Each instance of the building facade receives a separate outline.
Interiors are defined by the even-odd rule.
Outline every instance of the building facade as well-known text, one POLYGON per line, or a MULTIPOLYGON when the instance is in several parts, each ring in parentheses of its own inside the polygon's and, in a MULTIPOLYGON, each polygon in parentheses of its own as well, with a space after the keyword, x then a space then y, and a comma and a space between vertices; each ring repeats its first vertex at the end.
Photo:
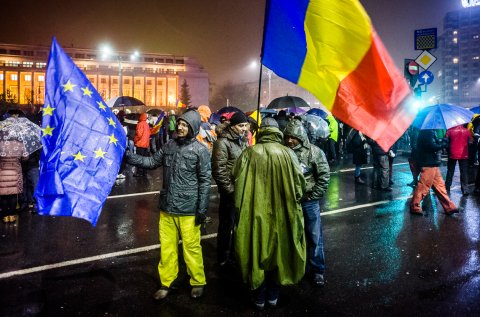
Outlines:
MULTIPOLYGON (((184 80, 188 83, 192 105, 208 104, 209 96, 209 81, 207 72, 192 58, 181 56, 154 54, 139 54, 134 61, 130 59, 130 54, 121 51, 111 59, 103 59, 101 54, 98 50, 75 48, 63 48, 66 52, 85 74, 100 94, 106 101, 119 95, 132 96, 144 102, 146 106, 165 107, 175 107, 180 94, 180 88, 184 80)), ((45 73, 48 59, 49 47, 22 45, 0 44, 0 96, 10 102, 22 105, 35 104, 41 105, 44 101, 45 85, 45 73)))
POLYGON ((457 104, 466 107, 470 107, 480 104, 480 6, 473 6, 456 11, 447 13, 444 19, 444 31, 441 42, 442 78, 442 86, 443 100, 447 103, 457 104))

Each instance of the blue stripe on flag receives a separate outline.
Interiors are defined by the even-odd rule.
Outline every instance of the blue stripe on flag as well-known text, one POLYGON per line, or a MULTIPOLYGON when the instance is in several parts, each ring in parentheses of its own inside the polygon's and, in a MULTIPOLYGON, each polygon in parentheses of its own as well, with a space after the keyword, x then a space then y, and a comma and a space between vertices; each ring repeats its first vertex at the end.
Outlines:
POLYGON ((307 50, 307 47, 304 28, 304 22, 306 13, 310 0, 271 0, 267 2, 267 12, 265 26, 264 48, 262 62, 267 67, 273 71, 279 76, 284 78, 292 82, 297 83, 302 69, 307 50))

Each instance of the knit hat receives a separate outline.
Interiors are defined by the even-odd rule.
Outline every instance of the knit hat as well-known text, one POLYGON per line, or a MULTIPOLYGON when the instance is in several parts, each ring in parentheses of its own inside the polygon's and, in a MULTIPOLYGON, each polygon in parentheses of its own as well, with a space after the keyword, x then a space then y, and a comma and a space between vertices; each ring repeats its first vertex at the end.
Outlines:
POLYGON ((243 112, 236 112, 230 119, 230 125, 233 126, 242 123, 247 123, 248 121, 247 117, 246 116, 243 112))

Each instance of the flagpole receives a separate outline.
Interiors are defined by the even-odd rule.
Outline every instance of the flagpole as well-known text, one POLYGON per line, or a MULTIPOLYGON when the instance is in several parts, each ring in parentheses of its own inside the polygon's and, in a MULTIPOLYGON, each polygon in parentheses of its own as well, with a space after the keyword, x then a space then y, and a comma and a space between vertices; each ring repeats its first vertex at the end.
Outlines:
POLYGON ((262 43, 260 57, 260 61, 259 82, 258 90, 257 103, 257 124, 259 123, 260 113, 260 107, 261 87, 262 78, 263 66, 263 62, 262 64, 264 50, 265 34, 266 29, 265 27, 267 20, 267 13, 269 12, 270 4, 270 0, 266 0, 264 16, 264 21, 262 33, 262 43))

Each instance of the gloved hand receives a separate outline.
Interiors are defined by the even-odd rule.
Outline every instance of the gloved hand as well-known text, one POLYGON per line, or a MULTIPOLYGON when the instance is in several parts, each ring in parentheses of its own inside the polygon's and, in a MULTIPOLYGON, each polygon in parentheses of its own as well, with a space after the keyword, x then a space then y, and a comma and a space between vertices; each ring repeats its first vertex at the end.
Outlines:
POLYGON ((195 224, 196 226, 205 224, 206 220, 207 217, 206 217, 205 213, 203 213, 197 212, 195 216, 195 224))

